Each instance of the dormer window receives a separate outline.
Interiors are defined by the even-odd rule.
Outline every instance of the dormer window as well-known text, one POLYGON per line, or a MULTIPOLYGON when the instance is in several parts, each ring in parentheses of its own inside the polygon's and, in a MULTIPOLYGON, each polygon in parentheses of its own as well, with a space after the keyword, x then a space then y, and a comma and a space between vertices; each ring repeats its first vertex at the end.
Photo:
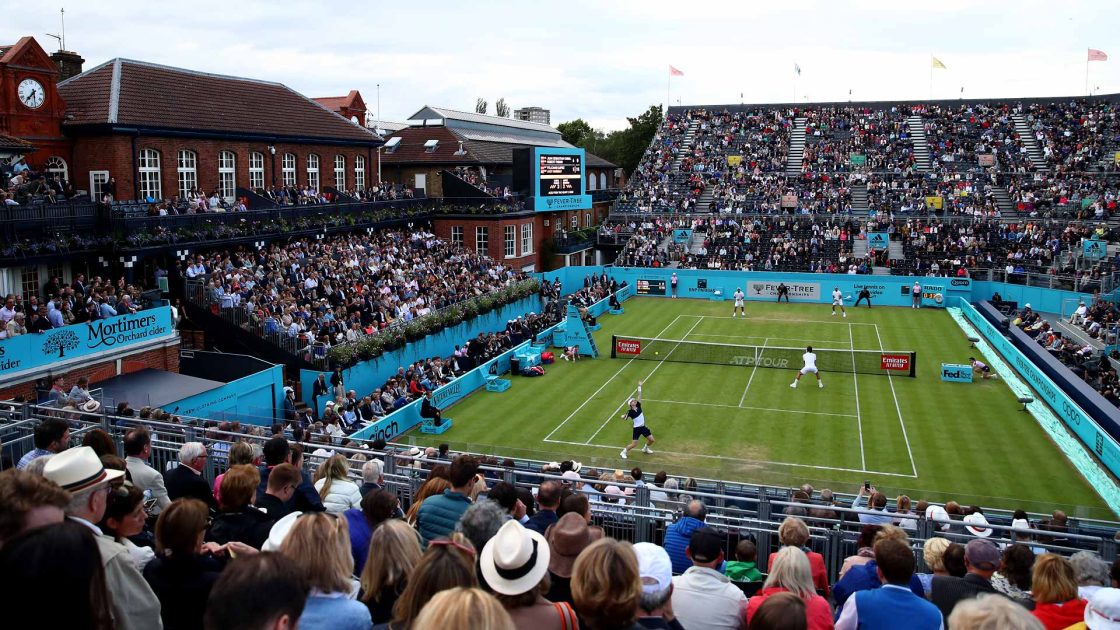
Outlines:
POLYGON ((401 143, 401 138, 398 136, 396 136, 391 138, 385 143, 384 148, 387 153, 394 153, 399 147, 401 143))
POLYGON ((426 153, 434 153, 438 146, 440 140, 433 139, 429 139, 424 144, 424 148, 426 153))

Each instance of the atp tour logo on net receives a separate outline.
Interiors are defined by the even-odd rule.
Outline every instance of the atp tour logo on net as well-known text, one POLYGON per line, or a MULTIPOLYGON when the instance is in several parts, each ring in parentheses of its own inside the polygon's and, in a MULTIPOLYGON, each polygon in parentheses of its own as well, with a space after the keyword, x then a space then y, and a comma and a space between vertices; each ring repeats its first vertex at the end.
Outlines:
POLYGON ((733 365, 751 367, 757 366, 762 367, 780 368, 784 369, 789 367, 790 362, 788 358, 769 357, 765 356, 761 357, 743 355, 732 357, 729 363, 733 365))
POLYGON ((620 339, 616 341, 616 352, 619 354, 624 354, 637 355, 641 353, 641 342, 637 340, 624 340, 620 339))

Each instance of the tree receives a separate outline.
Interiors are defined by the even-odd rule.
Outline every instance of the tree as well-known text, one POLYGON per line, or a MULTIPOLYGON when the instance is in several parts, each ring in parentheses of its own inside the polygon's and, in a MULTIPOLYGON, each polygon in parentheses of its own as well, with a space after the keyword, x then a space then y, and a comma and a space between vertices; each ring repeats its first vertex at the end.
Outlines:
POLYGON ((613 131, 607 134, 600 130, 593 129, 586 121, 579 119, 559 124, 557 128, 566 142, 585 149, 589 152, 612 162, 625 169, 628 176, 636 168, 662 122, 663 112, 661 105, 655 105, 636 117, 628 117, 629 126, 625 129, 613 131))
POLYGON ((476 101, 475 112, 481 114, 486 114, 488 107, 488 102, 482 98, 478 98, 476 101))
POLYGON ((71 330, 62 329, 49 335, 43 343, 42 350, 43 354, 52 354, 55 350, 59 352, 59 358, 63 358, 65 350, 72 350, 78 347, 80 343, 78 336, 71 330))
POLYGON ((592 139, 595 134, 598 133, 601 140, 602 132, 597 132, 589 124, 580 117, 574 120, 558 124, 556 129, 561 132, 563 140, 570 144, 586 148, 585 142, 592 139))
POLYGON ((497 99, 495 106, 496 110, 496 115, 499 117, 508 117, 510 114, 510 108, 506 103, 504 97, 497 99))

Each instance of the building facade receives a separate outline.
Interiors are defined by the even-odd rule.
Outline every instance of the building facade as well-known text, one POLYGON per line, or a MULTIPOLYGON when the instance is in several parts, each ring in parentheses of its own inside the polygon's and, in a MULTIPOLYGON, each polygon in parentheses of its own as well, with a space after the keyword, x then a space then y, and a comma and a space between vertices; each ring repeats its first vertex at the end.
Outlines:
POLYGON ((515 109, 513 113, 514 118, 518 120, 550 125, 550 110, 535 106, 525 107, 526 108, 515 109))

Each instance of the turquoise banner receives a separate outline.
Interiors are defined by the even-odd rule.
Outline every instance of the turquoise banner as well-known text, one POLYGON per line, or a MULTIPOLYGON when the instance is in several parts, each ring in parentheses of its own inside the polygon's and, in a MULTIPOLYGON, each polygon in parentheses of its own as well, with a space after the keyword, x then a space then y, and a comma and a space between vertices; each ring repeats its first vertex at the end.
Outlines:
POLYGON ((1107 242, 1095 239, 1083 239, 1082 243, 1083 249, 1083 256, 1089 260, 1101 260, 1107 256, 1107 242))
POLYGON ((118 353, 129 346, 175 336, 170 307, 162 307, 131 314, 53 329, 40 334, 27 334, 0 341, 0 379, 21 372, 47 367, 60 362, 110 351, 118 353))
POLYGON ((888 248, 890 240, 889 233, 884 232, 867 233, 868 247, 870 249, 882 250, 888 248))
POLYGON ((964 382, 971 383, 973 380, 973 371, 970 365, 951 364, 941 363, 941 380, 947 382, 964 382))
POLYGON ((673 241, 676 243, 684 243, 688 242, 691 238, 692 234, 692 230, 688 229, 674 229, 673 234, 673 241))

